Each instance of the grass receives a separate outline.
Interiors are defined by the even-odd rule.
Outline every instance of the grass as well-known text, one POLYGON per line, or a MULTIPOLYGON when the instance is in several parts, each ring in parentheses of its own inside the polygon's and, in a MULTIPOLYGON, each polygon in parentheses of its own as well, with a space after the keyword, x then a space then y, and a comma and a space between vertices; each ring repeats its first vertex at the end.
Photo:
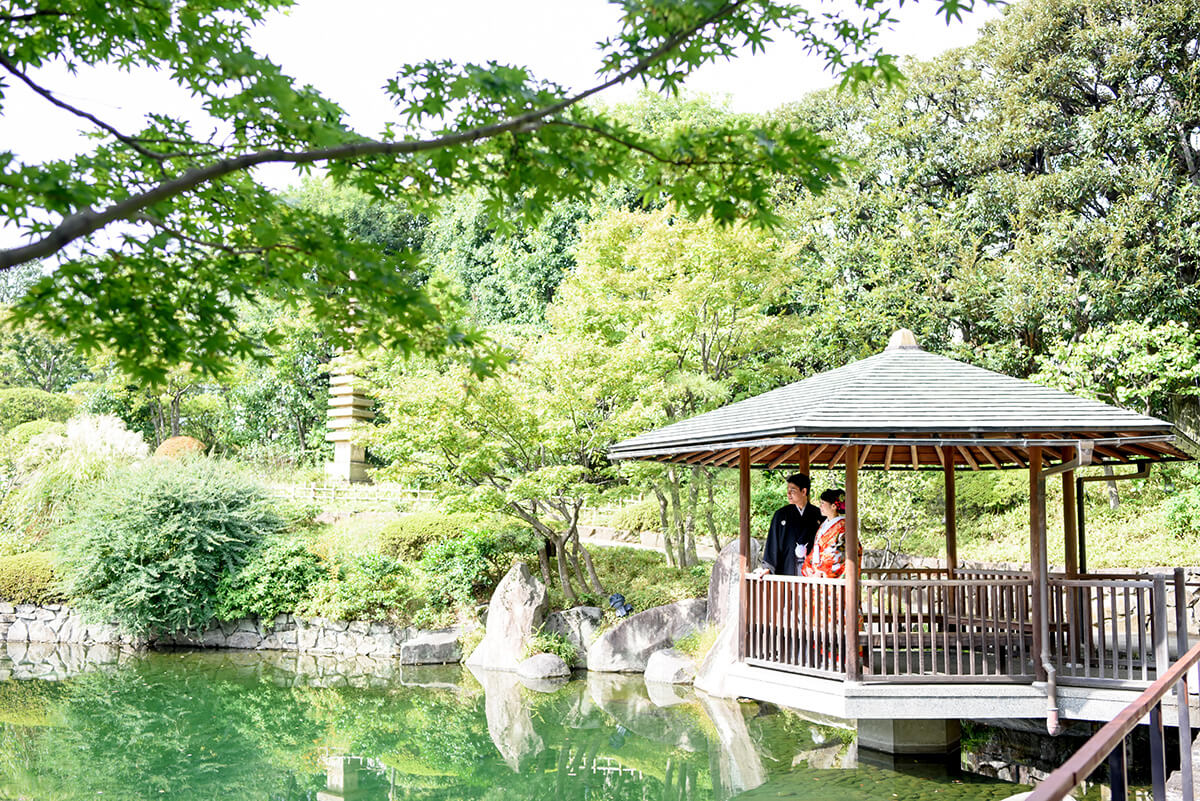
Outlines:
POLYGON ((325 559, 335 563, 342 562, 355 555, 376 554, 380 553, 380 533, 388 526, 400 518, 402 514, 392 511, 370 511, 357 513, 331 524, 321 527, 317 534, 314 550, 325 559))

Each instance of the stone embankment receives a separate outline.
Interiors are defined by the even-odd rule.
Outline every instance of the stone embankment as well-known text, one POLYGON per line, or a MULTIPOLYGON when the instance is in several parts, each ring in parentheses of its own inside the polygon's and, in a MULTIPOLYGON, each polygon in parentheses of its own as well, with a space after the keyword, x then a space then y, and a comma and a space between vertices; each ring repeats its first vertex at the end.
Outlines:
POLYGON ((58 605, 7 604, 0 601, 0 642, 68 644, 72 645, 142 647, 147 645, 222 648, 238 650, 291 651, 300 653, 398 658, 401 664, 417 665, 454 663, 462 660, 461 627, 430 631, 366 621, 339 621, 281 615, 268 622, 253 618, 228 622, 213 622, 206 630, 160 638, 151 642, 120 633, 114 625, 87 623, 70 607, 58 605))

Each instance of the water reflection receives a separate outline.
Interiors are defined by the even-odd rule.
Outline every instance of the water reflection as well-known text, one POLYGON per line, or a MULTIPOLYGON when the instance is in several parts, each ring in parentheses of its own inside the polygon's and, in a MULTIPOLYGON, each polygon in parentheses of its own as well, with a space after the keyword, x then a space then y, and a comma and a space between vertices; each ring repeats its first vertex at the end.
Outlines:
POLYGON ((733 798, 829 798, 833 789, 847 797, 912 797, 936 793, 939 798, 1002 799, 1018 789, 1012 785, 970 777, 929 777, 866 763, 839 728, 755 705, 711 698, 678 688, 645 685, 640 676, 594 674, 566 683, 528 683, 508 673, 402 666, 391 660, 219 652, 151 653, 0 647, 0 798, 68 799, 270 799, 274 801, 421 799, 565 799, 569 801, 722 801, 733 798))

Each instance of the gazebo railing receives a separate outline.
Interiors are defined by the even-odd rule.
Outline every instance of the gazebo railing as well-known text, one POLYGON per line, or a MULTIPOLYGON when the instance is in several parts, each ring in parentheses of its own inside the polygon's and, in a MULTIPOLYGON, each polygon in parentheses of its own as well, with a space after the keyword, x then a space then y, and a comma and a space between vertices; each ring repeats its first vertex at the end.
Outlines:
POLYGON ((743 645, 744 660, 748 663, 813 675, 843 678, 845 671, 845 583, 840 579, 832 579, 767 575, 747 578, 746 630, 743 645))
MULTIPOLYGON (((956 571, 954 580, 937 574, 934 568, 923 578, 903 570, 900 579, 881 571, 862 571, 857 637, 847 638, 845 626, 845 589, 843 579, 769 576, 748 577, 743 654, 747 663, 818 676, 845 678, 845 648, 858 646, 864 682, 1033 682, 1040 659, 1034 648, 1037 640, 1033 615, 1035 584, 1029 574, 1019 571, 956 571)), ((1049 578, 1048 648, 1060 684, 1112 687, 1145 687, 1157 676, 1156 666, 1166 659, 1168 585, 1164 577, 1115 577, 1049 578)))
POLYGON ((862 580, 862 641, 864 661, 863 681, 951 681, 1033 680, 1033 665, 1029 642, 1032 629, 1031 605, 1033 585, 1029 578, 1005 578, 886 581, 862 580))

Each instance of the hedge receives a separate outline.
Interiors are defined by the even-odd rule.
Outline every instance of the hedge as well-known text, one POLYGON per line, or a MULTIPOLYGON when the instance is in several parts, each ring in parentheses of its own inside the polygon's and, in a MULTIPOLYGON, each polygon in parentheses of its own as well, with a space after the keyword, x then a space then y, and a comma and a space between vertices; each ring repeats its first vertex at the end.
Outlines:
POLYGON ((50 552, 36 551, 0 556, 0 599, 13 603, 32 603, 41 604, 62 602, 63 598, 57 587, 54 555, 50 552))
POLYGON ((6 433, 20 424, 35 420, 49 420, 65 423, 76 411, 76 404, 70 397, 32 388, 0 389, 0 433, 6 433))
POLYGON ((462 537, 464 531, 478 527, 478 517, 468 513, 447 514, 435 513, 413 513, 403 517, 380 532, 380 549, 384 555, 405 561, 416 561, 421 559, 427 546, 433 543, 462 537))

